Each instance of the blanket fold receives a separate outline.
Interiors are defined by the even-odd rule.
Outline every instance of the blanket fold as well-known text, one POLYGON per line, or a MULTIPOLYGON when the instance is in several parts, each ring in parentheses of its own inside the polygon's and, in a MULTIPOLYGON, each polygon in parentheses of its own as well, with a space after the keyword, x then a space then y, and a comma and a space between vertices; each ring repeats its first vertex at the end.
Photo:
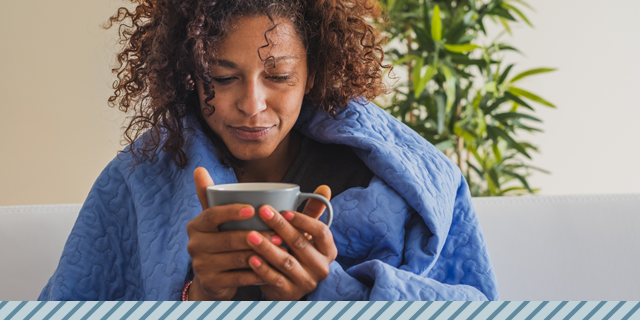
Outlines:
MULTIPOLYGON (((437 149, 409 128, 373 104, 353 101, 333 117, 304 105, 295 129, 320 143, 336 143, 350 146, 376 175, 367 188, 354 188, 347 190, 331 200, 335 214, 332 230, 339 255, 331 265, 330 275, 307 297, 311 300, 493 300, 499 299, 496 279, 466 183, 459 169, 437 149)), ((201 166, 208 170, 216 184, 238 182, 233 171, 220 165, 211 145, 200 131, 191 131, 185 151, 190 161, 183 170, 174 165, 170 154, 161 151, 152 161, 144 161, 131 170, 131 155, 122 154, 111 162, 100 175, 90 192, 67 242, 58 267, 41 294, 38 300, 179 300, 188 266, 186 224, 201 212, 193 180, 193 169, 201 166)))

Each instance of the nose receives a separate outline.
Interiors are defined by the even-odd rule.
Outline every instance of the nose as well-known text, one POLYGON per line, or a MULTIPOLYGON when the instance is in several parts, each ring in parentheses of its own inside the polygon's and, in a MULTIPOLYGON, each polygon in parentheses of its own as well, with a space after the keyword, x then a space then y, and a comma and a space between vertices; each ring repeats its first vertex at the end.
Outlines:
POLYGON ((250 117, 256 115, 262 111, 266 109, 266 96, 265 89, 259 82, 254 80, 251 80, 246 82, 245 88, 245 92, 243 96, 239 99, 237 104, 237 108, 245 114, 250 117))

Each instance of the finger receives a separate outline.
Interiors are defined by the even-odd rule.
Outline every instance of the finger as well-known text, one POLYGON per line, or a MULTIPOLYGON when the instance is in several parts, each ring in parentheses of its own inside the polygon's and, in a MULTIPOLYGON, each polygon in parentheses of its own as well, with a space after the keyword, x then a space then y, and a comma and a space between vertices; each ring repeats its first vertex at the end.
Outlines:
MULTIPOLYGON (((237 251, 250 250, 251 248, 246 241, 249 231, 247 230, 238 230, 236 231, 231 231, 215 233, 210 233, 199 236, 195 236, 191 238, 188 244, 187 249, 192 257, 199 257, 204 254, 213 255, 228 252, 233 252, 237 251)), ((269 231, 262 231, 263 236, 276 246, 280 246, 283 242, 282 238, 269 231)), ((217 268, 220 270, 226 270, 224 269, 217 268)), ((219 262, 213 261, 217 264, 219 262)))
MULTIPOLYGON (((266 205, 260 207, 259 212, 260 216, 267 225, 286 242, 296 255, 310 255, 312 260, 318 258, 320 255, 315 248, 301 232, 287 221, 283 216, 271 207, 266 205), (310 251, 307 253, 302 253, 305 251, 310 251)), ((308 216, 309 220, 315 220, 308 216)), ((316 220, 317 223, 323 223, 321 222, 316 220)), ((306 261, 310 259, 303 259, 306 261)))
POLYGON ((199 167, 194 170, 194 179, 196 187, 197 195, 202 207, 203 211, 209 207, 207 197, 206 187, 215 185, 211 177, 206 169, 202 167, 199 167))
MULTIPOLYGON (((303 210, 303 213, 317 220, 322 214, 325 211, 326 207, 321 201, 314 199, 309 199, 303 210)), ((331 200, 331 189, 325 185, 320 185, 314 192, 314 194, 318 194, 323 196, 329 200, 331 200)))
POLYGON ((216 288, 221 288, 247 286, 263 283, 265 281, 252 270, 242 270, 238 271, 232 271, 220 273, 211 273, 200 277, 200 282, 205 290, 213 290, 216 288))
MULTIPOLYGON (((306 215, 291 211, 283 211, 282 217, 289 222, 292 226, 301 231, 307 240, 311 239, 307 235, 307 234, 313 238, 313 246, 323 255, 332 259, 333 260, 337 255, 337 248, 336 248, 333 236, 329 228, 322 222, 307 216, 306 215)), ((295 250, 299 250, 295 244, 295 243, 290 246, 297 255, 299 253, 295 250)))
POLYGON ((290 280, 281 273, 277 271, 271 267, 261 259, 254 255, 248 259, 248 263, 257 276, 261 278, 266 284, 273 287, 279 291, 290 291, 293 286, 290 280))
MULTIPOLYGON (((271 243, 255 231, 251 231, 247 237, 247 241, 255 252, 261 255, 264 259, 294 282, 297 282, 305 278, 306 272, 295 258, 286 252, 271 243)), ((266 281, 268 279, 262 279, 266 281)))
POLYGON ((216 272, 218 273, 230 271, 239 271, 236 269, 250 269, 248 262, 249 257, 256 254, 256 252, 252 250, 244 250, 242 251, 236 251, 207 255, 199 259, 192 262, 194 272, 200 274, 206 272, 216 272))
POLYGON ((188 233, 190 229, 201 232, 218 232, 217 227, 222 223, 229 221, 235 221, 249 219, 254 215, 255 211, 252 206, 245 204, 228 204, 230 205, 217 206, 209 208, 205 210, 195 218, 188 223, 187 229, 188 233))

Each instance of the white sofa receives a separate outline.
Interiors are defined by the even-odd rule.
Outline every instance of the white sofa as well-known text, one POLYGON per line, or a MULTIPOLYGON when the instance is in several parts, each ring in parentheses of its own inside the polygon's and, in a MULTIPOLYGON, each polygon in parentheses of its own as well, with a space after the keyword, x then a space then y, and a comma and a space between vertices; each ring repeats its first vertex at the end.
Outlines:
MULTIPOLYGON (((640 300, 640 194, 624 195, 606 195, 548 196, 501 198, 477 198, 473 201, 481 223, 498 279, 502 300, 640 300)), ((81 205, 77 204, 60 205, 10 206, 0 208, 0 300, 35 300, 56 266, 66 239, 70 232, 81 205)))

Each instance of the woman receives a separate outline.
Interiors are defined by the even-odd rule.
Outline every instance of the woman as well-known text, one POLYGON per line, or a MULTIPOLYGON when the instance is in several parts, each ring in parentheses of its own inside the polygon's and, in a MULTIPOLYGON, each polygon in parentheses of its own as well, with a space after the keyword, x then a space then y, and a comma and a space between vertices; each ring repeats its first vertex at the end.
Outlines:
POLYGON ((134 21, 120 33, 126 47, 118 56, 120 65, 111 104, 133 114, 125 135, 131 145, 107 166, 92 188, 63 252, 59 266, 39 298, 46 300, 261 300, 497 300, 495 279, 466 184, 456 166, 422 138, 365 99, 372 99, 383 91, 380 34, 367 22, 381 17, 374 1, 192 0, 140 0, 133 13, 121 8, 110 22, 134 21), (313 200, 297 212, 278 212, 267 206, 256 208, 241 204, 208 208, 204 189, 211 184, 280 181, 298 183, 303 191, 314 191, 331 199, 336 214, 330 231, 318 218, 326 208, 313 200), (246 219, 258 213, 274 232, 236 231, 218 232, 217 226, 224 221, 246 219), (279 248, 285 242, 291 246, 290 252, 279 248))

